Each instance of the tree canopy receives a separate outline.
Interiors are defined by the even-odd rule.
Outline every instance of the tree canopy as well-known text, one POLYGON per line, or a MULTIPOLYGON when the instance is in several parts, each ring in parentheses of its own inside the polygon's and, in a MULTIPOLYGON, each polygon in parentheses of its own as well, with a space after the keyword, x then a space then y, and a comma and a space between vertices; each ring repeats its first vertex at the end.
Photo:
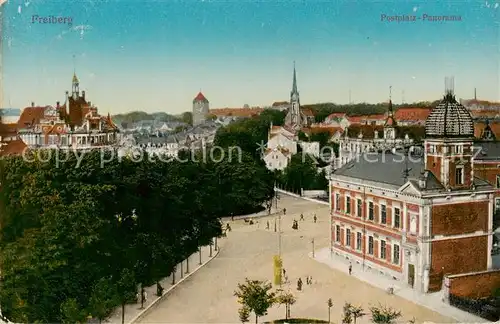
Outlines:
POLYGON ((325 172, 323 171, 318 172, 317 164, 318 160, 309 155, 304 153, 298 153, 293 155, 288 165, 283 171, 281 175, 278 175, 278 184, 286 189, 285 190, 296 192, 300 192, 301 189, 308 190, 327 190, 328 186, 328 181, 325 172))
POLYGON ((256 159, 260 159, 259 145, 267 142, 269 129, 271 124, 278 126, 283 125, 286 112, 270 109, 266 109, 259 115, 251 118, 239 120, 217 130, 215 137, 214 144, 218 146, 226 148, 233 147, 239 147, 244 151, 253 155, 256 159))
POLYGON ((219 218, 231 214, 247 213, 272 198, 274 178, 271 173, 248 153, 243 153, 240 159, 199 162, 190 161, 183 163, 178 161, 164 162, 146 156, 141 160, 111 158, 114 152, 91 151, 78 156, 71 152, 65 162, 55 151, 35 151, 25 159, 21 157, 9 157, 0 161, 0 259, 2 270, 2 279, 0 293, 0 306, 4 315, 13 322, 79 322, 90 314, 94 317, 102 319, 116 306, 135 299, 138 284, 149 285, 170 274, 179 262, 222 233, 219 218))

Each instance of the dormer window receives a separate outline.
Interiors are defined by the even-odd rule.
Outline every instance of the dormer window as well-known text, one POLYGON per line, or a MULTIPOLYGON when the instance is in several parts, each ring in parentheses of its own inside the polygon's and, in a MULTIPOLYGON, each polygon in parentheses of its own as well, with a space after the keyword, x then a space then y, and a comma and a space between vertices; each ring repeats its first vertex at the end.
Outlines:
POLYGON ((456 166, 455 173, 455 184, 458 185, 463 185, 464 183, 464 167, 462 166, 456 166))

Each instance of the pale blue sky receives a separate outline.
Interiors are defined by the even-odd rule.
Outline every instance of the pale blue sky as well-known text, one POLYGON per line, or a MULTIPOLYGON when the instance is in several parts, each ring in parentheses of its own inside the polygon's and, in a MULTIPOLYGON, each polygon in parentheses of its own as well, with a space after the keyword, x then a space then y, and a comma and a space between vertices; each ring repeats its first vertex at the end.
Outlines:
POLYGON ((353 102, 380 102, 388 99, 388 87, 392 85, 394 102, 400 102, 404 90, 406 102, 437 99, 443 94, 445 76, 454 76, 457 97, 472 98, 476 86, 479 98, 500 101, 500 34, 498 1, 434 1, 441 4, 430 4, 426 1, 256 1, 210 1, 56 0, 49 1, 9 0, 4 9, 4 106, 25 107, 32 101, 42 105, 64 101, 64 92, 71 89, 74 54, 81 88, 102 113, 116 113, 137 110, 177 113, 191 109, 191 101, 201 88, 213 108, 270 104, 274 101, 288 100, 292 79, 292 67, 295 59, 302 103, 332 102, 347 103, 350 88, 353 102), (461 15, 461 21, 441 22, 418 21, 401 23, 380 21, 382 15, 461 15), (74 25, 32 23, 32 15, 71 17, 74 25))

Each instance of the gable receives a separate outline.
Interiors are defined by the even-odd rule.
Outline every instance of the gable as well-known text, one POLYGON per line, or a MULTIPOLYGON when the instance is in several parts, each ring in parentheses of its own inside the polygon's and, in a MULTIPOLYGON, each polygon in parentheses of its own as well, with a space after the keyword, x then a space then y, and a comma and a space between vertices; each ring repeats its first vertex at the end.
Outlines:
POLYGON ((406 183, 397 190, 404 194, 416 195, 420 195, 420 191, 410 182, 408 182, 406 183))

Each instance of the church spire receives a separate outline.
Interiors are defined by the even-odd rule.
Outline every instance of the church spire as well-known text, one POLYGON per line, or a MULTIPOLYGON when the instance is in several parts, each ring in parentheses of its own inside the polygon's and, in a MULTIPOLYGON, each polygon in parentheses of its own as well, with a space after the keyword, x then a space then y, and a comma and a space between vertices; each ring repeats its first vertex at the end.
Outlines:
POLYGON ((296 93, 298 92, 297 87, 296 70, 295 66, 295 62, 294 60, 293 76, 293 80, 292 93, 296 93))

